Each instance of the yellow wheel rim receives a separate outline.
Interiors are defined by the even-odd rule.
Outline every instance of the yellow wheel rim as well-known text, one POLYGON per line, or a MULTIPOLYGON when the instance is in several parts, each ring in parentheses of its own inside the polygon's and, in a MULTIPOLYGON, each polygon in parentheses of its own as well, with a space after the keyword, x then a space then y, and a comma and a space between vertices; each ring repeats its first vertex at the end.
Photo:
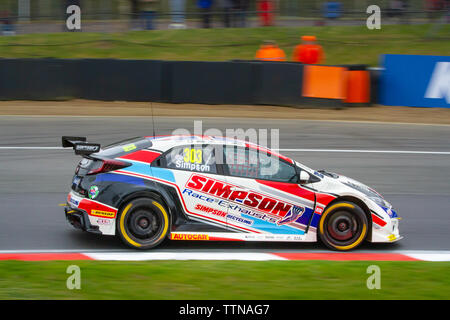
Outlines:
MULTIPOLYGON (((324 234, 324 222, 327 215, 336 208, 345 207, 354 209, 355 208, 353 205, 346 203, 337 203, 326 210, 322 216, 319 227, 320 234, 324 234)), ((355 242, 349 245, 345 246, 339 246, 333 245, 336 249, 341 250, 349 250, 355 247, 361 243, 365 237, 367 232, 367 228, 366 224, 363 224, 363 226, 361 234, 355 242)))
MULTIPOLYGON (((121 233, 127 242, 136 247, 141 247, 142 245, 131 239, 126 231, 125 226, 125 218, 133 204, 131 203, 126 206, 121 215, 120 222, 119 226, 120 228, 121 233)), ((168 229, 168 216, 166 211, 162 205, 155 201, 151 203, 156 206, 162 213, 163 214, 164 222, 163 220, 164 226, 163 231, 157 241, 161 240, 167 233, 168 229)))

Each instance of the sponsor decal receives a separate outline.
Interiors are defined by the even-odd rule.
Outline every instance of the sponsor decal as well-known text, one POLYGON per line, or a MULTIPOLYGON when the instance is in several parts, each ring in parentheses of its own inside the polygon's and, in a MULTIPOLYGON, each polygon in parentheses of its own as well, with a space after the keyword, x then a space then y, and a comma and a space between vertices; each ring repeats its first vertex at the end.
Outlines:
POLYGON ((320 215, 321 214, 323 213, 323 208, 321 207, 316 207, 315 213, 320 215))
POLYGON ((71 197, 70 193, 68 196, 68 202, 76 206, 80 205, 79 204, 79 201, 78 201, 71 197))
POLYGON ((235 222, 242 223, 248 225, 252 225, 253 223, 253 221, 246 219, 234 215, 228 214, 227 216, 227 220, 233 220, 235 222))
POLYGON ((189 163, 193 163, 202 164, 203 154, 203 153, 202 149, 197 149, 185 148, 183 151, 184 158, 183 156, 183 158, 184 162, 189 163))
POLYGON ((227 215, 227 213, 223 211, 215 209, 199 204, 198 203, 195 207, 195 209, 208 213, 222 217, 226 217, 227 215))
POLYGON ((109 225, 113 222, 112 221, 111 219, 99 218, 101 219, 97 219, 97 224, 102 225, 109 225))
POLYGON ((92 186, 91 186, 89 190, 88 195, 90 199, 95 199, 97 196, 99 192, 99 190, 98 186, 94 186, 96 185, 92 186))
POLYGON ((209 235, 203 234, 182 234, 172 233, 171 236, 171 240, 209 240, 209 235))
POLYGON ((123 147, 123 150, 126 152, 132 151, 132 150, 136 149, 136 145, 134 144, 129 144, 131 145, 127 145, 123 147))
POLYGON ((388 236, 388 240, 390 241, 394 241, 396 238, 397 237, 393 234, 392 234, 388 236))
MULTIPOLYGON (((192 190, 188 189, 183 189, 183 195, 187 195, 200 200, 210 203, 214 203, 224 208, 223 210, 226 210, 234 212, 238 214, 243 214, 272 223, 276 223, 277 219, 269 215, 262 213, 257 212, 246 208, 240 205, 232 203, 228 201, 210 197, 199 193, 197 193, 192 190)), ((246 220, 248 224, 253 221, 246 220)), ((227 214, 230 216, 232 214, 227 214)), ((232 219, 234 218, 229 218, 232 219)))
POLYGON ((237 216, 231 214, 227 214, 226 212, 216 209, 206 206, 200 204, 196 204, 195 209, 196 209, 203 212, 215 215, 220 217, 224 217, 229 220, 234 220, 232 221, 243 223, 248 225, 252 225, 253 221, 237 216))
POLYGON ((94 144, 85 143, 81 144, 76 144, 75 146, 75 150, 76 154, 91 153, 95 153, 99 151, 100 151, 100 145, 98 144, 94 144))
POLYGON ((183 157, 175 161, 176 168, 181 169, 185 169, 193 171, 207 172, 211 171, 210 165, 203 163, 203 150, 194 148, 183 148, 183 157))
POLYGON ((287 224, 293 222, 299 218, 304 213, 305 209, 305 208, 297 206, 294 205, 289 211, 287 215, 282 219, 277 222, 277 225, 282 225, 287 224))
POLYGON ((382 57, 384 70, 380 79, 380 89, 379 94, 380 100, 380 104, 398 106, 397 105, 419 107, 435 107, 450 108, 450 56, 414 55, 403 55, 387 54, 382 57))
POLYGON ((319 171, 314 171, 314 175, 315 175, 321 178, 324 178, 324 175, 323 174, 318 172, 319 171))
POLYGON ((97 210, 91 210, 91 215, 93 215, 101 217, 114 218, 115 216, 115 212, 111 211, 97 210))
POLYGON ((235 186, 223 182, 199 175, 194 174, 190 178, 186 185, 187 188, 191 189, 233 202, 244 205, 264 213, 273 217, 277 220, 283 219, 288 215, 297 215, 297 218, 301 217, 305 210, 305 207, 296 207, 294 212, 290 210, 296 206, 274 198, 250 191, 238 190, 234 190, 235 186))
POLYGON ((398 217, 398 216, 395 210, 394 209, 382 206, 380 206, 389 216, 390 218, 394 218, 398 217))
POLYGON ((253 241, 302 241, 305 239, 305 235, 291 235, 263 234, 245 234, 244 236, 244 240, 253 241))
POLYGON ((432 76, 429 83, 425 94, 425 98, 438 99, 445 98, 447 104, 450 104, 450 62, 437 62, 434 69, 432 76))
POLYGON ((194 171, 207 172, 211 171, 210 167, 211 166, 202 164, 194 163, 189 163, 182 160, 177 160, 175 163, 176 168, 181 169, 185 169, 194 171))

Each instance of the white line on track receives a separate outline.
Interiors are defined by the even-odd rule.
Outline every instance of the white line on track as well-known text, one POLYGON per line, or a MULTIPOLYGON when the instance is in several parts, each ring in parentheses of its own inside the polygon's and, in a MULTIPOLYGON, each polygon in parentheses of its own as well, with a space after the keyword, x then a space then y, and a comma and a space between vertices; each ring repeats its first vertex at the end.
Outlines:
MULTIPOLYGON (((375 153, 398 154, 417 154, 440 155, 450 155, 450 151, 430 151, 408 150, 375 150, 353 149, 271 149, 275 151, 286 152, 313 152, 336 153, 375 153)), ((23 147, 15 146, 0 146, 0 150, 67 150, 71 151, 72 149, 68 148, 58 147, 43 147, 21 146, 23 147)))
MULTIPOLYGON (((120 249, 38 249, 33 250, 0 250, 0 255, 5 254, 54 254, 77 253, 82 254, 95 260, 139 261, 156 260, 251 260, 255 261, 274 260, 289 260, 289 257, 280 257, 276 253, 289 253, 308 254, 315 253, 332 255, 337 253, 326 250, 310 250, 306 249, 302 250, 236 250, 230 249, 226 250, 216 249, 201 250, 189 249, 156 250, 143 252, 137 252, 132 250, 120 249)), ((425 261, 450 261, 450 250, 397 250, 363 250, 348 253, 344 252, 341 254, 395 254, 408 256, 415 259, 425 261)))
POLYGON ((97 260, 120 261, 135 261, 158 260, 233 260, 256 261, 281 260, 288 260, 271 253, 259 252, 226 252, 137 252, 115 253, 86 253, 86 255, 92 259, 97 260))
POLYGON ((348 149, 272 149, 276 151, 287 152, 324 152, 347 153, 379 153, 402 154, 423 154, 444 155, 450 155, 450 152, 446 151, 424 151, 402 150, 368 150, 348 149))
MULTIPOLYGON (((405 125, 409 126, 413 125, 426 126, 438 126, 449 127, 450 124, 441 123, 443 124, 405 122, 387 121, 354 120, 330 119, 329 120, 323 119, 299 119, 273 118, 250 117, 249 120, 254 121, 285 121, 308 122, 318 122, 341 123, 346 123, 353 124, 358 123, 362 124, 389 125, 405 125)), ((60 120, 57 118, 92 118, 92 120, 96 120, 98 118, 119 120, 124 118, 139 119, 153 117, 150 115, 131 116, 115 115, 104 116, 80 115, 1 115, 1 117, 20 118, 52 118, 56 120, 60 120)), ((187 116, 154 116, 154 118, 183 120, 187 119, 200 120, 198 119, 211 120, 221 120, 225 119, 230 120, 239 119, 234 117, 215 117, 211 116, 207 117, 187 116)))

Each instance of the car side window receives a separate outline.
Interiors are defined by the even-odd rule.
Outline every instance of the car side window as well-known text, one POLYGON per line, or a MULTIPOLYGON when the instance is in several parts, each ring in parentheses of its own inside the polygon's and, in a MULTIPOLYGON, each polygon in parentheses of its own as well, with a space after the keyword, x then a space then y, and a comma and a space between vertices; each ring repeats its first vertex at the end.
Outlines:
POLYGON ((275 181, 281 182, 298 183, 298 176, 294 166, 275 156, 270 155, 265 152, 252 149, 233 146, 224 146, 225 163, 225 167, 230 176, 242 177, 275 181))
POLYGON ((208 145, 187 145, 185 146, 175 147, 165 155, 166 167, 171 169, 175 169, 199 172, 210 173, 217 173, 215 150, 214 146, 208 145))

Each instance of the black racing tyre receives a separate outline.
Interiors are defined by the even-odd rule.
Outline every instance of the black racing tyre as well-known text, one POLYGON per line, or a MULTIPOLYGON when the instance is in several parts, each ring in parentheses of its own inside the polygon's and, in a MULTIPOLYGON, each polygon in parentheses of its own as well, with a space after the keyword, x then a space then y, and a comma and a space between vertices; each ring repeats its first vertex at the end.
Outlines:
POLYGON ((148 198, 137 198, 125 204, 119 214, 116 222, 118 233, 122 241, 129 246, 138 249, 148 249, 156 246, 163 241, 169 230, 169 216, 165 207, 160 200, 148 198))
POLYGON ((358 247, 365 239, 368 233, 369 223, 366 214, 360 207, 353 203, 342 201, 331 205, 324 212, 319 223, 319 230, 318 230, 321 241, 328 247, 334 250, 347 251, 358 247))

